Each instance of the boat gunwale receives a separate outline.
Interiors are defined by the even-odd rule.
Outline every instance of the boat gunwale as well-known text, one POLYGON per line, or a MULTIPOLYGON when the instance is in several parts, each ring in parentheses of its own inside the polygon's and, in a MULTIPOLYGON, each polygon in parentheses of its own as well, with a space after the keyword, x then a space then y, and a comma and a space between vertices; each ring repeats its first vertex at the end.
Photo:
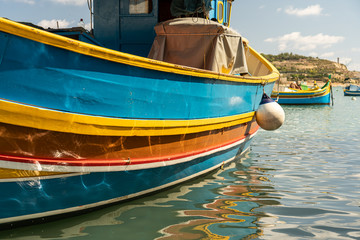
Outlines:
POLYGON ((169 63, 152 59, 134 55, 102 47, 76 40, 72 39, 43 30, 0 17, 0 31, 55 47, 101 59, 133 66, 143 68, 159 71, 205 78, 212 78, 226 81, 256 84, 265 84, 276 81, 280 75, 277 69, 267 60, 252 48, 248 44, 247 46, 252 54, 271 72, 267 75, 263 76, 242 76, 220 73, 216 73, 209 70, 199 69, 181 65, 169 63))

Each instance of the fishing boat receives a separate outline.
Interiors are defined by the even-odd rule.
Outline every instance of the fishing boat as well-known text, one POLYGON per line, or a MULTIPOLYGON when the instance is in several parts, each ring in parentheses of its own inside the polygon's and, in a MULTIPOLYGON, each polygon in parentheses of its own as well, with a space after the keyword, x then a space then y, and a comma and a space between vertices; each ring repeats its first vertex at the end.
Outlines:
POLYGON ((283 91, 275 90, 276 88, 275 86, 273 93, 272 91, 271 97, 280 104, 285 105, 330 105, 332 97, 332 92, 331 81, 329 80, 321 87, 315 85, 314 87, 304 90, 301 88, 291 88, 293 87, 285 88, 283 91))
POLYGON ((93 29, 89 32, 81 28, 61 29, 46 29, 26 23, 20 23, 0 17, 0 226, 5 227, 29 224, 85 211, 158 191, 212 171, 234 160, 235 156, 247 151, 259 125, 255 116, 264 95, 270 95, 279 73, 270 63, 251 47, 247 40, 229 28, 232 1, 187 1, 179 6, 178 1, 145 0, 141 1, 96 0, 90 1, 93 29))
POLYGON ((345 87, 344 88, 344 96, 360 96, 360 87, 356 85, 351 84, 345 87))

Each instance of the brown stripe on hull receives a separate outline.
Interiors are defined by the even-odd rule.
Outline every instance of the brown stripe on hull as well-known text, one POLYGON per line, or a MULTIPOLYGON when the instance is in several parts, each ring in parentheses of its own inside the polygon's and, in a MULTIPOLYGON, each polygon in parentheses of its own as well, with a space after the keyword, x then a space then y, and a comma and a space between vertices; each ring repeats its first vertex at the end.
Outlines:
POLYGON ((129 159, 127 158, 135 159, 159 157, 179 155, 214 148, 240 139, 256 131, 258 127, 254 119, 251 122, 237 126, 229 127, 217 130, 207 131, 198 133, 168 136, 153 136, 149 137, 135 136, 128 137, 120 136, 102 136, 84 135, 49 131, 0 123, 0 154, 23 157, 55 158, 78 159, 129 159))

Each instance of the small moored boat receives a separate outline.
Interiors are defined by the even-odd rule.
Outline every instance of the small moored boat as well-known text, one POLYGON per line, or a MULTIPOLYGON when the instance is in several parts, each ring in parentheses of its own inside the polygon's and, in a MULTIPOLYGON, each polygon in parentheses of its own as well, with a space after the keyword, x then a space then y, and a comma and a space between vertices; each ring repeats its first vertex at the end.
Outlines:
POLYGON ((90 33, 82 29, 45 29, 0 18, 0 222, 4 227, 26 222, 31 223, 52 217, 77 212, 136 197, 166 188, 209 172, 233 160, 235 156, 246 151, 259 128, 255 115, 264 94, 270 95, 279 73, 271 64, 253 49, 243 37, 229 28, 232 1, 185 1, 185 8, 179 8, 178 1, 150 1, 96 0, 91 4, 94 8, 94 28, 90 33))
POLYGON ((275 100, 280 104, 285 105, 330 105, 331 101, 331 96, 332 92, 331 81, 329 80, 321 87, 315 86, 306 90, 294 88, 287 88, 282 91, 275 91, 276 87, 275 87, 273 93, 272 91, 271 97, 275 100))
POLYGON ((351 84, 345 87, 344 88, 344 96, 360 96, 360 87, 356 85, 351 84))

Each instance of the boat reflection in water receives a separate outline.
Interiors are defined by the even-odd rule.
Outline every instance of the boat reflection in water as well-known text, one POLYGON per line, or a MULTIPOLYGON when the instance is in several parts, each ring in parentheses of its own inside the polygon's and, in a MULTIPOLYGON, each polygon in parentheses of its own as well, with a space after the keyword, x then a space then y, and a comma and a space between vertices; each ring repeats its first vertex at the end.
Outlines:
MULTIPOLYGON (((261 211, 260 207, 266 205, 278 205, 279 202, 268 196, 267 192, 273 192, 268 179, 264 173, 265 169, 248 165, 245 158, 245 162, 234 164, 229 168, 214 175, 216 178, 212 184, 207 184, 203 187, 208 188, 204 193, 212 193, 216 190, 216 195, 218 199, 211 201, 212 196, 206 197, 210 202, 203 205, 203 209, 185 210, 181 212, 184 216, 190 216, 196 219, 169 226, 161 231, 166 235, 160 238, 161 240, 170 239, 238 239, 258 237, 262 235, 261 224, 258 223, 261 217, 270 217, 261 211), (214 189, 214 182, 223 185, 214 189)), ((198 195, 199 199, 205 196, 198 195)), ((190 200, 194 201, 193 196, 190 200)))

